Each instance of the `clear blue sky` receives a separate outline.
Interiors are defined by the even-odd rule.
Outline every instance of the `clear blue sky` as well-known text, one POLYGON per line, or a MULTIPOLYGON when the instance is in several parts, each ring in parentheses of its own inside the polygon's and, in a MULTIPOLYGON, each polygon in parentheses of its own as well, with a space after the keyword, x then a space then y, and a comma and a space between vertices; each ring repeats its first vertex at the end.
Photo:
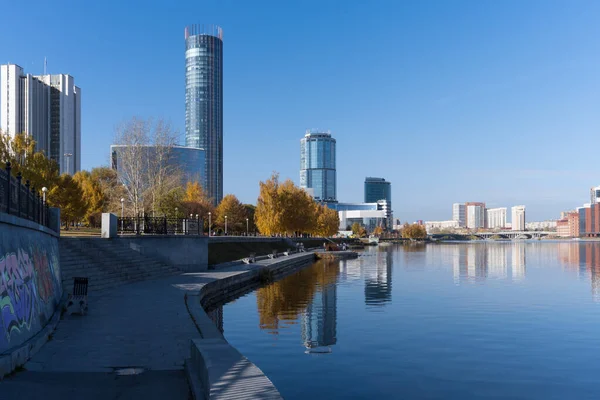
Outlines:
POLYGON ((600 184, 599 164, 600 102, 600 2, 594 1, 340 1, 179 1, 160 2, 112 1, 94 2, 32 1, 3 3, 0 30, 0 63, 13 62, 38 75, 47 56, 49 73, 70 73, 82 90, 82 168, 107 165, 115 124, 133 116, 162 117, 171 121, 184 136, 184 26, 191 23, 218 24, 224 28, 224 192, 236 194, 243 202, 256 202, 258 183, 275 170, 299 182, 299 141, 307 128, 330 129, 337 140, 338 200, 362 201, 364 176, 380 176, 392 181, 395 216, 404 221, 450 219, 452 202, 484 201, 490 206, 527 205, 528 221, 557 217, 559 211, 586 203, 590 186, 600 184))

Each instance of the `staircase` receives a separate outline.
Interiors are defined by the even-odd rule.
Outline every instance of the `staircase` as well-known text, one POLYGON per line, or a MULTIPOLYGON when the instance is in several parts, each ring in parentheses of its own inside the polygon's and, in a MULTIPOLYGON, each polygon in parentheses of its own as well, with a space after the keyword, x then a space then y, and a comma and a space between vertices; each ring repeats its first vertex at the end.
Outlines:
POLYGON ((87 277, 89 281, 89 290, 96 291, 112 288, 123 284, 174 275, 182 273, 180 270, 144 255, 126 246, 118 239, 86 238, 70 238, 61 237, 59 241, 60 263, 64 290, 69 293, 72 291, 74 277, 87 277))

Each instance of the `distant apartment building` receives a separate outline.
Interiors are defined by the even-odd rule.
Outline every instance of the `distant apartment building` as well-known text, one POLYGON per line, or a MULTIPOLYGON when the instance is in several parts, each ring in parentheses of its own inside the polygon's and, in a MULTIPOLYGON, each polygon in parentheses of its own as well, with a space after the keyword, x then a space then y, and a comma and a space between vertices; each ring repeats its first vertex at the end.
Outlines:
POLYGON ((501 208, 492 208, 486 210, 487 220, 487 228, 492 229, 503 229, 506 227, 507 211, 507 207, 501 208))
POLYGON ((451 230, 460 228, 458 221, 450 220, 448 221, 425 221, 424 225, 428 234, 433 233, 439 230, 451 230))
MULTIPOLYGON (((555 220, 548 220, 544 221, 526 222, 525 226, 526 230, 536 231, 552 231, 556 229, 557 227, 557 221, 555 220)), ((565 218, 561 218, 566 219, 566 215, 565 218)))
POLYGON ((459 203, 454 203, 453 205, 452 220, 458 222, 459 227, 465 227, 466 225, 466 211, 465 204, 459 203))
POLYGON ((557 236, 562 237, 579 237, 579 216, 578 212, 572 212, 565 215, 565 218, 561 218, 560 220, 556 221, 556 232, 557 236))
POLYGON ((385 211, 378 202, 370 203, 338 203, 328 202, 330 203, 325 203, 327 207, 337 211, 340 221, 339 230, 347 230, 347 227, 357 223, 370 231, 381 225, 382 229, 387 227, 388 219, 385 211))
POLYGON ((465 202, 466 216, 466 227, 470 229, 480 229, 486 227, 485 218, 485 210, 486 208, 485 203, 477 202, 465 202))
POLYGON ((29 74, 25 74, 23 68, 14 64, 0 65, 0 130, 12 137, 22 133, 34 139, 37 144, 36 149, 45 153, 47 157, 55 161, 59 166, 60 173, 65 173, 73 174, 81 169, 81 89, 75 85, 73 77, 65 74, 43 75, 36 76, 29 74))
POLYGON ((525 230, 526 226, 525 211, 525 205, 520 205, 518 206, 513 206, 511 209, 511 229, 514 231, 521 231, 525 230))

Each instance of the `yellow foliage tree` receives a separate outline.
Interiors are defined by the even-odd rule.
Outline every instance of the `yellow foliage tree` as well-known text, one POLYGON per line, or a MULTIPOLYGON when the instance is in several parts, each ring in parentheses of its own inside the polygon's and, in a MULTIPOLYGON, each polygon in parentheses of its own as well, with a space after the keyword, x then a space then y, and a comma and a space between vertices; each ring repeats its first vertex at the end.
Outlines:
POLYGON ((380 226, 376 226, 378 227, 375 227, 372 233, 373 235, 380 236, 383 232, 383 228, 380 226))
POLYGON ((333 236, 338 232, 339 228, 339 217, 337 211, 334 210, 324 205, 318 204, 315 203, 315 207, 316 223, 314 228, 312 232, 314 235, 326 237, 333 236))
POLYGON ((236 196, 232 194, 225 195, 215 211, 217 215, 216 220, 217 225, 224 229, 225 225, 225 217, 227 217, 227 230, 228 234, 233 233, 245 232, 246 228, 246 217, 247 219, 246 207, 238 200, 236 196))
POLYGON ((255 212, 255 224, 259 231, 264 235, 274 235, 282 232, 281 227, 281 216, 278 192, 279 182, 279 177, 278 173, 273 173, 270 179, 259 183, 260 189, 255 212))
POLYGON ((91 173, 87 171, 78 171, 73 177, 73 181, 78 184, 82 191, 84 200, 87 206, 84 216, 87 223, 91 226, 98 226, 100 222, 102 212, 105 206, 106 199, 104 195, 99 181, 94 179, 93 178, 91 173))
POLYGON ((427 234, 425 226, 416 224, 409 225, 405 224, 402 230, 402 237, 409 239, 423 239, 427 237, 427 234))
POLYGON ((82 190, 78 183, 68 174, 64 174, 59 177, 58 184, 52 188, 49 194, 48 199, 49 205, 60 208, 60 214, 61 220, 65 225, 65 226, 68 231, 70 223, 79 221, 84 217, 88 207, 82 190))
POLYGON ((199 182, 188 182, 186 185, 185 192, 182 203, 184 215, 197 214, 208 222, 207 217, 209 212, 214 213, 215 209, 212 203, 204 191, 199 182))

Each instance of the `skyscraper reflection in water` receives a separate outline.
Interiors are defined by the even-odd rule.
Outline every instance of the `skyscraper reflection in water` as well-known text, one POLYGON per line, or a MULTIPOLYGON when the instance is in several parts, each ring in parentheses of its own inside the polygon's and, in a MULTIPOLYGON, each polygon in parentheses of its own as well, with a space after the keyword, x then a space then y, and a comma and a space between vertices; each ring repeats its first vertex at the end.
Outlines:
POLYGON ((364 279, 365 283, 365 304, 368 306, 381 306, 387 303, 391 302, 392 292, 392 278, 393 256, 392 251, 380 251, 377 252, 376 257, 375 269, 371 269, 365 270, 365 275, 364 279))
POLYGON ((525 278, 526 262, 525 243, 521 242, 512 242, 511 267, 511 275, 513 281, 519 281, 525 278))
POLYGON ((331 349, 327 347, 334 345, 337 341, 336 335, 337 315, 337 286, 335 282, 324 285, 315 292, 311 302, 307 305, 306 309, 301 318, 301 336, 305 347, 312 352, 329 352, 331 349))
POLYGON ((600 302, 600 242, 572 242, 570 243, 560 243, 558 249, 559 255, 559 259, 566 269, 576 271, 580 279, 590 279, 592 298, 594 302, 600 302))
POLYGON ((522 242, 511 242, 509 243, 501 242, 499 243, 445 244, 439 245, 442 256, 449 255, 452 263, 453 272, 453 276, 455 284, 474 282, 489 278, 494 279, 509 279, 509 254, 510 256, 510 276, 513 281, 518 281, 524 279, 526 268, 526 257, 525 255, 526 243, 522 242))

